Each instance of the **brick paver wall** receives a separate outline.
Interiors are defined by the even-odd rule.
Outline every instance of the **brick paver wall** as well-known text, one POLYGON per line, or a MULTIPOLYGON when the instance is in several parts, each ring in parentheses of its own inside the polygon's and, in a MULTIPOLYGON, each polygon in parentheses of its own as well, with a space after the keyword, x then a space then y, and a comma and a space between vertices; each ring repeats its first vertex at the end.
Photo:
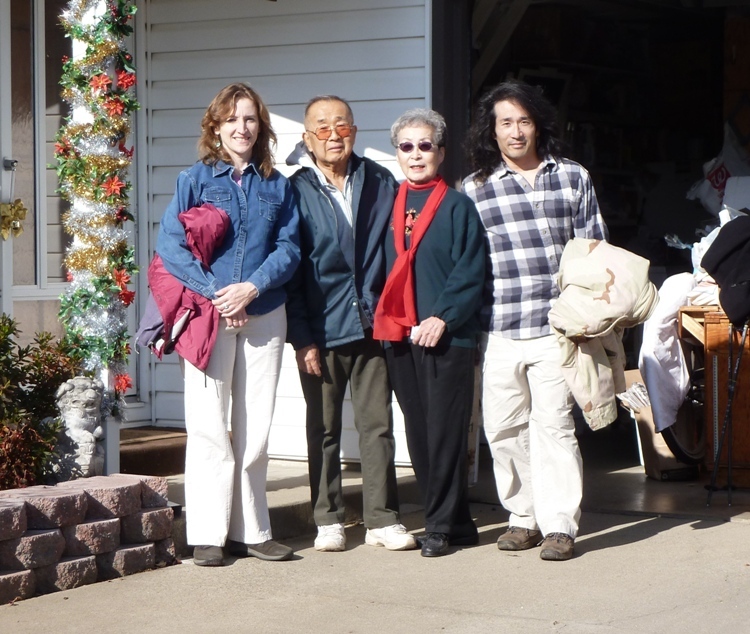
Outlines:
POLYGON ((166 479, 157 477, 118 474, 76 480, 52 486, 37 486, 0 492, 0 604, 136 573, 147 569, 177 563, 172 535, 173 511, 168 507, 166 479))

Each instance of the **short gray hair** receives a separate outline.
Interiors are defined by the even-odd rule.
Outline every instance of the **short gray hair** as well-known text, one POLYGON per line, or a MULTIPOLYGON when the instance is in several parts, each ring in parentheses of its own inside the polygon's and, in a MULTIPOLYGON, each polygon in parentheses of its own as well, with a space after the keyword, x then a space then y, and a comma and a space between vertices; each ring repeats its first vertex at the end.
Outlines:
POLYGON ((424 126, 432 128, 433 132, 433 137, 432 141, 440 147, 444 147, 447 129, 443 116, 434 110, 422 108, 415 108, 406 111, 395 121, 391 127, 391 143, 396 148, 398 144, 398 135, 403 128, 411 127, 424 126))

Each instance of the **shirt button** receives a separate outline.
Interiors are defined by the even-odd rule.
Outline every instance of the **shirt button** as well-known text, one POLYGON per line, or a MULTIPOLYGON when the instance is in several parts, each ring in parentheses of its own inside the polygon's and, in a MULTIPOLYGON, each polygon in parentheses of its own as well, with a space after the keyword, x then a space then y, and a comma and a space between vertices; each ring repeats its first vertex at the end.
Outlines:
POLYGON ((535 205, 536 208, 540 208, 541 207, 541 203, 537 202, 535 205))
POLYGON ((543 229, 540 231, 541 235, 547 235, 548 231, 545 229, 543 229))
POLYGON ((355 301, 353 301, 352 304, 353 306, 357 306, 357 302, 355 301))

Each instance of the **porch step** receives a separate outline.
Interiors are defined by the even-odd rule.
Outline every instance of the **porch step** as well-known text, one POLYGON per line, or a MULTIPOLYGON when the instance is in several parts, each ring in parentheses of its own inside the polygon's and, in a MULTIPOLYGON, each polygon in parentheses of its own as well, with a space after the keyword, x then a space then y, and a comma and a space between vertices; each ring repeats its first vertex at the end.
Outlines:
POLYGON ((120 469, 122 473, 143 475, 166 476, 184 473, 187 435, 186 430, 178 428, 143 427, 120 429, 120 469))

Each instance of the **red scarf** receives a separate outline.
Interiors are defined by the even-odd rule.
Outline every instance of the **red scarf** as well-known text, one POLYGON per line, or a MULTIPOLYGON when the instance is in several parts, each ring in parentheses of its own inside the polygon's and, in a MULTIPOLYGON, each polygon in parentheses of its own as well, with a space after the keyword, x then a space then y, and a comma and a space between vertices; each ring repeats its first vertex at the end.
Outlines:
POLYGON ((397 257, 387 280, 376 310, 373 337, 378 340, 399 341, 408 336, 412 326, 417 325, 417 316, 413 264, 417 249, 448 189, 442 177, 438 176, 424 185, 411 185, 405 181, 401 184, 394 204, 393 219, 394 244, 397 257), (411 236, 410 249, 405 248, 406 201, 408 190, 424 190, 435 187, 428 198, 414 226, 411 236))

